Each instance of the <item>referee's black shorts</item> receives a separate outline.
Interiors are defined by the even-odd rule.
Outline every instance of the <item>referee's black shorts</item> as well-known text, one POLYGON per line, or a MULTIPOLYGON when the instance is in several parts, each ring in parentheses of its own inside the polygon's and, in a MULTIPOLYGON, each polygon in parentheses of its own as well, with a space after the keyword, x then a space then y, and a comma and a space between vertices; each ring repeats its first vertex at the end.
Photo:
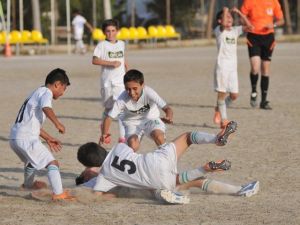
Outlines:
POLYGON ((247 36, 248 53, 250 58, 254 56, 260 56, 261 59, 265 61, 271 61, 271 59, 274 47, 275 47, 275 42, 274 33, 270 33, 265 35, 256 34, 252 33, 248 33, 247 36))

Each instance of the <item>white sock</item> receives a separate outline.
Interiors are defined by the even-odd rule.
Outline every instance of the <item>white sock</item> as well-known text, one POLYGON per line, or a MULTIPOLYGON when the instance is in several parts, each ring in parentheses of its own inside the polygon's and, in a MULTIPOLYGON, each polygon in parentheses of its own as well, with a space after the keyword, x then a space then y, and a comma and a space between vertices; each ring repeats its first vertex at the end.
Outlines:
POLYGON ((55 165, 50 165, 47 167, 48 171, 48 177, 49 183, 50 183, 54 194, 61 194, 63 193, 63 189, 62 185, 61 176, 59 170, 59 168, 55 165))
POLYGON ((237 186, 229 184, 214 180, 209 179, 205 179, 203 182, 202 186, 202 190, 204 190, 204 191, 216 194, 236 194, 242 188, 241 186, 237 186))
POLYGON ((191 131, 190 137, 190 141, 194 144, 200 144, 215 143, 217 135, 198 131, 193 131, 192 133, 191 131))
POLYGON ((221 115, 222 120, 227 119, 227 112, 226 107, 225 100, 218 100, 217 103, 218 109, 221 115))
POLYGON ((231 97, 229 96, 228 95, 225 99, 225 103, 228 108, 232 103, 233 101, 231 97))
POLYGON ((183 172, 179 174, 179 183, 181 184, 186 183, 190 181, 192 181, 204 176, 204 175, 208 172, 204 170, 203 167, 199 167, 199 168, 183 172))
POLYGON ((25 165, 24 172, 24 187, 27 188, 31 188, 33 185, 36 169, 34 168, 29 164, 26 167, 25 165))

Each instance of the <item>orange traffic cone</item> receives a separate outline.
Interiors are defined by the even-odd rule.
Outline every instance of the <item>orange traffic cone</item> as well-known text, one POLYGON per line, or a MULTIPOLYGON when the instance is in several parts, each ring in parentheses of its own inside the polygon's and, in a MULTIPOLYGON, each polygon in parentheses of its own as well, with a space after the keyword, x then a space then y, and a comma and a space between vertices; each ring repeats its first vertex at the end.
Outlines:
POLYGON ((12 53, 11 48, 9 43, 6 43, 5 46, 4 53, 5 57, 11 57, 12 55, 12 53))

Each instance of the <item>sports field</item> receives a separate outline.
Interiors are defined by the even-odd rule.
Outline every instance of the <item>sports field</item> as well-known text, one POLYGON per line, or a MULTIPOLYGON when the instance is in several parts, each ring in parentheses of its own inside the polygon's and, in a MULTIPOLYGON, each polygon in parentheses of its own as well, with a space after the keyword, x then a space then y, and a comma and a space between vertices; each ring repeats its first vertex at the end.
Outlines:
MULTIPOLYGON (((219 195, 210 195, 196 189, 190 191, 191 204, 185 205, 163 205, 153 200, 147 192, 139 191, 122 191, 122 197, 111 201, 99 201, 85 191, 77 190, 79 202, 71 203, 54 203, 48 200, 38 201, 31 199, 28 192, 18 190, 23 180, 23 165, 10 148, 8 142, 9 130, 15 119, 17 112, 28 94, 43 83, 48 72, 57 67, 65 69, 70 77, 71 85, 62 98, 54 102, 54 110, 66 128, 66 134, 60 135, 47 120, 44 128, 63 142, 62 152, 54 156, 59 160, 64 187, 74 188, 74 178, 84 169, 76 160, 77 147, 88 141, 98 141, 99 133, 99 119, 103 110, 100 102, 99 85, 99 68, 91 64, 91 53, 84 56, 71 56, 59 55, 0 58, 0 97, 1 101, 0 114, 0 225, 14 225, 55 224, 59 225, 80 224, 136 224, 140 225, 151 224, 225 224, 300 224, 300 172, 299 168, 300 156, 299 145, 300 129, 300 43, 281 43, 276 47, 272 60, 269 99, 274 110, 270 111, 249 108, 250 88, 248 54, 245 45, 238 47, 240 97, 228 111, 229 118, 238 122, 238 130, 225 147, 217 147, 213 145, 192 146, 179 162, 179 170, 195 168, 208 161, 226 158, 232 162, 232 168, 227 172, 214 174, 209 177, 235 184, 244 184, 254 180, 260 180, 260 192, 251 198, 247 198, 219 195)), ((146 84, 152 87, 170 104, 174 111, 174 125, 167 125, 167 140, 171 140, 184 131, 199 130, 215 133, 219 132, 219 128, 212 122, 216 95, 213 90, 213 70, 217 51, 215 46, 193 48, 130 50, 126 52, 130 68, 135 68, 144 72, 146 84)), ((144 137, 140 152, 151 152, 155 147, 153 142, 144 137)), ((117 123, 112 124, 113 141, 118 140, 117 123)), ((39 179, 47 181, 46 173, 41 173, 39 179)))

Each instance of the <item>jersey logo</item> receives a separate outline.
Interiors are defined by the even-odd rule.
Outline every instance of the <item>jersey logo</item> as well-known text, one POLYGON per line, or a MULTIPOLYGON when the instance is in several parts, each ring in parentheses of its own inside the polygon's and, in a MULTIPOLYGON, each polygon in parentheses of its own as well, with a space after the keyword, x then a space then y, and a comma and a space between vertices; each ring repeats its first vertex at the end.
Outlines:
POLYGON ((235 38, 226 37, 225 40, 227 44, 235 44, 236 42, 235 38))
POLYGON ((127 171, 128 174, 134 174, 136 171, 136 165, 131 161, 125 159, 120 161, 120 164, 118 164, 119 158, 118 156, 115 156, 113 161, 111 165, 113 167, 123 172, 124 172, 126 168, 124 167, 127 165, 129 167, 127 171))
POLYGON ((148 112, 150 109, 150 105, 148 104, 146 105, 145 105, 139 109, 135 111, 131 111, 130 109, 130 112, 137 114, 142 114, 148 112))
POLYGON ((123 55, 123 51, 113 52, 109 51, 108 54, 109 58, 123 58, 124 54, 123 55))
POLYGON ((273 9, 271 8, 267 8, 266 10, 266 14, 270 16, 273 16, 273 9))

